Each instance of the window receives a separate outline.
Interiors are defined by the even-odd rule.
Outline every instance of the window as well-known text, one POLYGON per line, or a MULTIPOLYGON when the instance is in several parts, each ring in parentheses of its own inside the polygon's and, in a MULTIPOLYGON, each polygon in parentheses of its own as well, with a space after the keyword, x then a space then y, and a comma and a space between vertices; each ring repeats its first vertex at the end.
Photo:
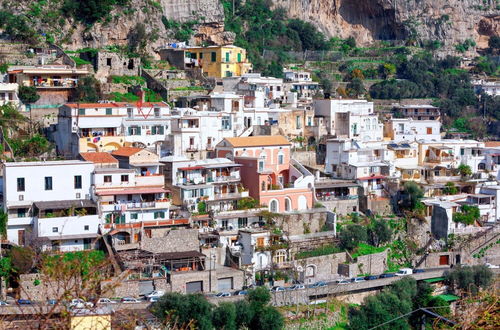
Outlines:
POLYGON ((132 220, 137 220, 138 218, 138 213, 132 213, 131 212, 130 217, 132 220))
POLYGON ((25 208, 21 208, 17 209, 17 217, 20 218, 26 217, 26 213, 27 209, 25 208))
POLYGON ((222 228, 227 229, 228 229, 228 220, 222 220, 221 224, 222 226, 222 228))
POLYGON ((222 129, 225 130, 230 130, 231 128, 231 118, 228 116, 223 116, 222 119, 222 129))
POLYGON ((433 132, 432 127, 427 127, 426 130, 427 130, 427 134, 432 134, 432 130, 433 132))
POLYGON ((89 231, 89 225, 84 225, 84 229, 85 231, 89 231))
POLYGON ((132 118, 133 116, 133 109, 131 108, 127 108, 127 116, 128 118, 132 118))
POLYGON ((111 183, 112 181, 112 176, 110 175, 105 175, 104 178, 104 182, 107 183, 111 183))
POLYGON ((237 55, 237 60, 238 62, 242 62, 242 55, 243 54, 239 53, 237 55))
POLYGON ((278 164, 280 165, 284 164, 284 156, 283 154, 279 154, 278 157, 278 164))
POLYGON ((53 186, 52 181, 52 177, 45 177, 45 190, 52 190, 53 186))
POLYGON ((106 61, 107 66, 111 66, 110 67, 112 66, 112 59, 111 58, 107 58, 106 61))
POLYGON ((128 132, 130 136, 135 135, 141 135, 141 127, 139 126, 131 126, 130 128, 129 126, 128 132))
POLYGON ((312 117, 308 117, 308 126, 312 126, 312 117))
POLYGON ((276 89, 277 91, 281 91, 281 86, 276 86, 276 89))
POLYGON ((57 233, 58 231, 58 227, 52 227, 52 231, 53 233, 57 233))
POLYGON ((106 108, 106 115, 112 115, 112 108, 106 108))
POLYGON ((161 211, 157 212, 154 212, 154 219, 163 218, 165 217, 165 212, 161 211))
POLYGON ((225 62, 230 62, 230 52, 226 52, 225 55, 225 62))
POLYGON ((18 192, 22 192, 25 191, 25 178, 17 178, 17 190, 18 192))
POLYGON ((152 126, 152 130, 151 131, 152 135, 163 135, 164 133, 164 127, 162 126, 152 126))
POLYGON ((271 201, 270 206, 270 212, 278 212, 278 202, 276 200, 272 200, 274 201, 271 201))
POLYGON ((203 53, 199 53, 199 59, 203 59, 203 53))
POLYGON ((259 160, 258 165, 258 170, 259 172, 263 172, 264 170, 264 162, 263 160, 259 160))
POLYGON ((301 123, 300 116, 296 116, 296 128, 299 129, 301 128, 301 123))
POLYGON ((216 52, 211 52, 211 60, 212 62, 216 62, 217 60, 216 52))
POLYGON ((154 114, 155 118, 159 118, 160 116, 160 108, 154 108, 154 114))
POLYGON ((238 228, 247 227, 248 225, 248 218, 244 217, 246 218, 238 218, 238 228))
POLYGON ((259 247, 264 247, 264 237, 258 237, 256 240, 256 246, 259 247))
POLYGON ((121 180, 122 184, 124 182, 129 182, 129 176, 127 175, 121 175, 121 180))
POLYGON ((82 177, 81 175, 77 175, 75 176, 74 177, 74 189, 81 189, 82 187, 82 177))
POLYGON ((80 199, 81 197, 81 193, 76 193, 76 199, 80 199))

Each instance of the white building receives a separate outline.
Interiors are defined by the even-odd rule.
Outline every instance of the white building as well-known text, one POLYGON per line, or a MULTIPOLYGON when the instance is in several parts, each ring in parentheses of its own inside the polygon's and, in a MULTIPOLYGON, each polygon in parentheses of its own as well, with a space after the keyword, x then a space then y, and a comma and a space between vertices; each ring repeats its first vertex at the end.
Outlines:
POLYGON ((306 71, 289 70, 285 70, 284 72, 285 80, 285 84, 284 82, 286 92, 294 91, 298 94, 299 99, 303 99, 312 100, 312 97, 320 90, 319 83, 312 80, 311 73, 306 71))
POLYGON ((15 107, 19 107, 21 103, 18 97, 18 91, 19 85, 16 83, 0 83, 0 105, 6 105, 4 104, 10 103, 14 105, 15 107))
POLYGON ((440 129, 442 124, 437 120, 414 120, 411 118, 392 118, 384 123, 384 136, 397 143, 403 141, 414 141, 422 139, 428 140, 439 141, 441 140, 440 129))
POLYGON ((474 88, 477 93, 481 92, 481 91, 489 95, 494 96, 499 96, 500 94, 500 82, 498 81, 493 81, 477 80, 472 82, 474 88))
POLYGON ((323 117, 327 132, 334 137, 338 138, 351 139, 359 141, 383 141, 383 126, 379 121, 377 115, 374 113, 373 102, 368 102, 364 100, 330 99, 314 100, 315 114, 316 117, 323 117))
POLYGON ((120 102, 110 102, 108 103, 76 103, 63 105, 59 110, 58 122, 54 136, 58 153, 64 155, 75 157, 82 152, 109 152, 124 146, 132 145, 153 150, 159 152, 166 138, 170 133, 170 107, 165 102, 151 103, 140 103, 132 104, 120 102))
POLYGON ((95 204, 92 200, 92 173, 95 166, 90 162, 73 160, 69 161, 31 162, 4 163, 4 176, 3 205, 9 217, 7 232, 8 239, 12 243, 22 245, 29 240, 38 240, 45 249, 51 247, 56 250, 81 250, 85 248, 91 248, 98 233, 98 218, 95 204))

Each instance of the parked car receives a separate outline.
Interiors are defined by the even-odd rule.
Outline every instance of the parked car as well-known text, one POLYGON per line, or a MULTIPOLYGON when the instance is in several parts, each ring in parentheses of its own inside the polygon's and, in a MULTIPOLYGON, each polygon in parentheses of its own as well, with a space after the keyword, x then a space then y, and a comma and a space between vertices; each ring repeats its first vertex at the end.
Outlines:
POLYGON ((363 282, 365 281, 364 277, 359 277, 355 278, 352 278, 351 281, 352 282, 354 283, 363 282))
POLYGON ((425 271, 425 269, 413 269, 413 273, 424 273, 425 271))
POLYGON ((491 269, 496 269, 500 268, 500 266, 491 264, 492 263, 485 263, 485 266, 491 269))
POLYGON ((375 280, 379 278, 379 276, 377 275, 368 275, 367 277, 366 275, 364 279, 367 280, 375 280))
POLYGON ((228 292, 220 292, 216 294, 216 297, 220 298, 223 297, 228 297, 232 295, 228 292))
POLYGON ((108 298, 99 298, 97 302, 97 304, 113 304, 117 303, 117 302, 108 298))
POLYGON ((152 298, 151 296, 148 300, 148 302, 155 303, 158 301, 159 301, 160 297, 154 296, 152 298))
POLYGON ((17 302, 18 305, 31 305, 33 304, 31 300, 25 299, 18 299, 17 302))
POLYGON ((393 273, 386 273, 382 274, 378 277, 381 278, 388 278, 395 277, 395 274, 393 273))
POLYGON ((57 301, 58 300, 52 299, 48 299, 47 302, 48 305, 56 305, 57 301))
POLYGON ((274 286, 271 290, 271 291, 276 292, 280 292, 285 291, 285 288, 280 286, 274 286))
POLYGON ((339 279, 338 281, 337 279, 335 283, 338 284, 342 285, 349 284, 350 284, 350 280, 349 282, 347 279, 339 279))
POLYGON ((4 301, 0 301, 0 306, 8 306, 9 304, 8 303, 4 301))
POLYGON ((315 288, 327 286, 327 283, 323 281, 319 281, 317 282, 312 285, 311 284, 311 288, 315 288))
POLYGON ((301 290, 305 289, 305 286, 302 284, 295 284, 291 286, 286 289, 292 291, 297 290, 301 290))
POLYGON ((246 290, 239 290, 233 293, 235 294, 232 295, 236 296, 243 295, 247 295, 248 293, 248 291, 246 290))
POLYGON ((413 274, 413 270, 410 268, 402 268, 397 272, 394 274, 397 276, 404 276, 413 274))
POLYGON ((79 309, 86 308, 90 308, 94 307, 94 304, 91 302, 87 302, 82 299, 76 298, 77 299, 72 299, 69 305, 70 308, 75 308, 79 309))
POLYGON ((141 301, 135 298, 129 297, 125 297, 121 299, 121 303, 125 304, 140 303, 141 301))
POLYGON ((145 296, 146 298, 159 297, 163 296, 165 293, 165 291, 161 290, 156 290, 154 291, 153 291, 145 296))

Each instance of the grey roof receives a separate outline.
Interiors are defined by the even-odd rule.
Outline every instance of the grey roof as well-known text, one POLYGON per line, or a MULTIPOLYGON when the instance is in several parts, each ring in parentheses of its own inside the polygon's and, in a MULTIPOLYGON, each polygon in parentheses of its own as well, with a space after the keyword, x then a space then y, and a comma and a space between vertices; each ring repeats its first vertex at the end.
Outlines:
POLYGON ((97 207, 94 201, 86 199, 82 199, 78 200, 69 200, 49 201, 45 201, 35 202, 34 204, 39 210, 54 209, 68 209, 72 207, 78 208, 97 207))

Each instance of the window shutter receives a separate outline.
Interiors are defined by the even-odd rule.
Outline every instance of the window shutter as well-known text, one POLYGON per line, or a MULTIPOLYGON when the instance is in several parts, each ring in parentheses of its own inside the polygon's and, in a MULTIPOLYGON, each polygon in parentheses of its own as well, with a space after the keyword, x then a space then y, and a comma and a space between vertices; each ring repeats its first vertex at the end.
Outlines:
POLYGON ((164 127, 162 126, 158 126, 158 134, 163 135, 164 133, 164 127))
POLYGON ((129 136, 132 135, 132 127, 129 127, 128 130, 128 134, 129 136))
POLYGON ((139 125, 137 128, 137 135, 141 135, 141 128, 139 125))

